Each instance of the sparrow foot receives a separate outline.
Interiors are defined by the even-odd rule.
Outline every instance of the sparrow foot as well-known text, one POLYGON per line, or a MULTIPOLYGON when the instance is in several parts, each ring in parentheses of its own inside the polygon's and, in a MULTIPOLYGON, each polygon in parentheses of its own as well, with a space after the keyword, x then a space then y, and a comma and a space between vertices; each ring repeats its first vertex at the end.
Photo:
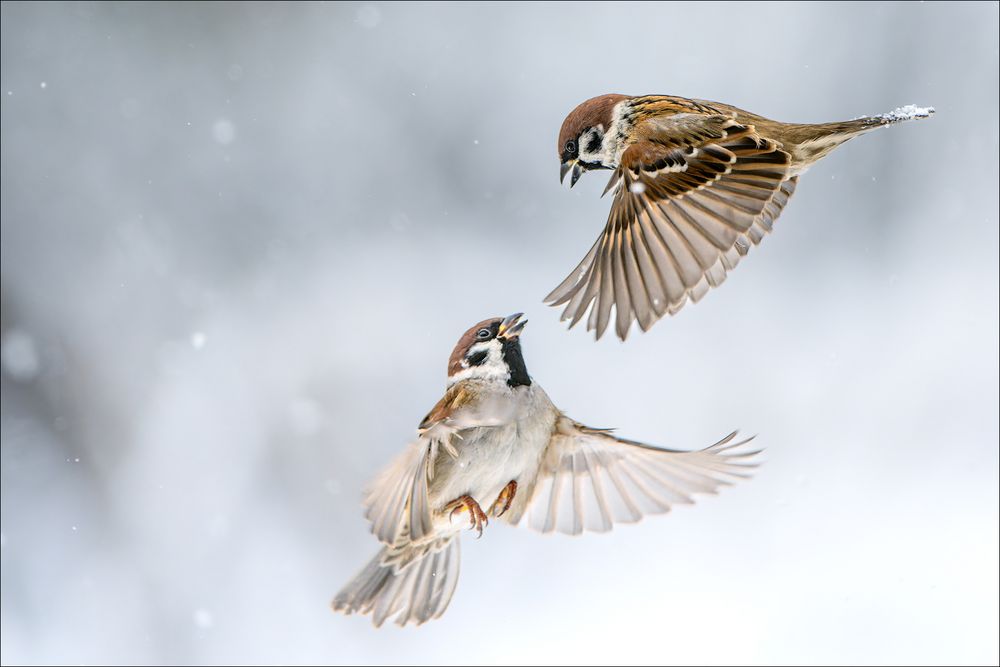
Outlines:
POLYGON ((499 518, 509 510, 517 492, 517 481, 511 480, 498 496, 490 509, 490 514, 495 518, 499 518))
POLYGON ((449 513, 449 519, 453 521, 455 513, 460 513, 464 511, 468 511, 470 515, 470 527, 478 531, 477 538, 481 537, 484 527, 488 525, 488 518, 481 508, 477 501, 468 495, 464 495, 451 502, 445 507, 445 511, 449 513))

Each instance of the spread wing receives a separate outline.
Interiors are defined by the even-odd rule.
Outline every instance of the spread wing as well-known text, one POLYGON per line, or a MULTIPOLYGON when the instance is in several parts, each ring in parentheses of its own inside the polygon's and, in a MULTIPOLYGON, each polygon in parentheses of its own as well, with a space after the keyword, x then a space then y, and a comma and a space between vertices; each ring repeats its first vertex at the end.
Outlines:
POLYGON ((768 232, 795 189, 797 178, 789 175, 790 156, 773 141, 760 136, 752 125, 739 123, 730 116, 680 113, 647 121, 635 129, 641 138, 625 150, 607 188, 616 192, 605 230, 577 268, 544 300, 554 306, 567 304, 561 318, 573 326, 591 309, 586 326, 600 338, 610 322, 611 308, 615 306, 617 335, 624 340, 633 320, 645 331, 666 314, 676 313, 688 300, 697 301, 713 286, 720 284, 742 256, 768 232))
POLYGON ((756 465, 753 458, 760 452, 741 449, 750 439, 735 442, 735 432, 708 448, 696 451, 682 451, 657 448, 637 442, 616 438, 607 430, 589 428, 562 416, 542 463, 538 479, 526 503, 508 515, 511 523, 517 524, 526 515, 529 527, 544 532, 558 532, 576 535, 585 531, 606 532, 616 523, 634 523, 644 515, 666 513, 675 504, 690 504, 695 493, 715 493, 719 487, 748 476, 756 465))
POLYGON ((364 501, 365 515, 371 522, 371 530, 384 544, 393 545, 402 542, 418 542, 432 535, 432 520, 428 497, 428 485, 433 476, 433 464, 442 451, 454 452, 452 440, 457 434, 452 422, 474 398, 462 383, 453 384, 422 421, 418 429, 419 436, 376 477, 366 491, 364 501))
POLYGON ((426 510, 426 502, 421 503, 420 499, 426 499, 426 490, 429 447, 427 443, 418 440, 412 443, 384 469, 379 473, 366 490, 364 499, 365 515, 371 523, 371 530, 382 543, 392 545, 409 541, 411 522, 421 526, 430 524, 430 513, 426 510), (410 500, 415 486, 418 503, 411 505, 410 500), (417 513, 416 521, 411 519, 411 508, 417 513))
POLYGON ((395 545, 405 542, 419 543, 434 537, 432 514, 428 496, 428 487, 434 477, 435 463, 440 456, 457 456, 456 446, 460 443, 462 429, 480 428, 504 423, 512 417, 511 407, 507 401, 485 399, 467 383, 461 382, 452 385, 418 426, 418 439, 412 443, 376 477, 366 491, 364 499, 365 515, 371 522, 371 530, 384 544, 395 545))

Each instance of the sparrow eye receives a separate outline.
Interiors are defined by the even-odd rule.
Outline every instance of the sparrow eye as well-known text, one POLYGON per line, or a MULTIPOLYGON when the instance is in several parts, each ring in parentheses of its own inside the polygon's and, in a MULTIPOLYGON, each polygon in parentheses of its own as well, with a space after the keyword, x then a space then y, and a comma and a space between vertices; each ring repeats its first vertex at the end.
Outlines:
POLYGON ((488 328, 483 328, 478 331, 476 335, 477 339, 484 340, 490 338, 492 332, 488 328))
POLYGON ((570 139, 565 145, 565 152, 572 154, 576 153, 576 142, 570 139))

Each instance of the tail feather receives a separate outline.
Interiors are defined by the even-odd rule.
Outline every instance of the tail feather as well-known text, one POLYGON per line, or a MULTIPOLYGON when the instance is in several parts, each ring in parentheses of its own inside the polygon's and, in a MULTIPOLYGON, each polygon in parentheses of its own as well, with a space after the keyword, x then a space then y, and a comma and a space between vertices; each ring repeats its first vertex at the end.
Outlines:
POLYGON ((901 122, 929 117, 935 113, 934 107, 918 107, 911 104, 886 113, 872 116, 865 116, 847 121, 813 124, 790 125, 786 130, 786 135, 794 145, 791 149, 793 160, 793 169, 798 166, 798 172, 826 155, 836 147, 854 137, 876 129, 901 122))
POLYGON ((918 107, 911 104, 886 113, 873 116, 865 116, 842 123, 849 131, 862 132, 884 126, 906 121, 929 117, 935 113, 935 109, 931 107, 918 107))
POLYGON ((450 538, 437 541, 431 548, 404 547, 403 550, 420 549, 422 553, 401 558, 398 549, 385 547, 349 582, 337 594, 332 603, 333 610, 347 614, 371 614, 375 627, 381 626, 387 619, 395 617, 394 622, 401 626, 411 623, 419 625, 444 613, 456 588, 460 563, 459 543, 457 539, 450 538))

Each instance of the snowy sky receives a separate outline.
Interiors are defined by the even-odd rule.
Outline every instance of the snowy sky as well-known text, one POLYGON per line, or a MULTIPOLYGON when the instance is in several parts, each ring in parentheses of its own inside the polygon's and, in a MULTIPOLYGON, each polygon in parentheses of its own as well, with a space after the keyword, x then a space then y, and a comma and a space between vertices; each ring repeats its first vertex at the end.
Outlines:
POLYGON ((698 5, 554 4, 52 4, 3 2, 0 80, 2 179, 2 355, 2 662, 9 663, 441 662, 446 663, 996 663, 998 659, 998 148, 998 3, 698 5), (360 514, 360 488, 405 444, 443 389, 447 357, 459 335, 477 320, 518 311, 531 320, 522 338, 528 370, 568 415, 634 439, 677 448, 705 447, 735 428, 756 434, 768 460, 755 478, 664 516, 600 536, 554 538, 492 524, 481 540, 464 539, 462 579, 445 618, 418 629, 372 628, 368 619, 330 613, 330 597, 377 549, 360 514), (912 105, 936 107, 936 116, 852 140, 809 171, 771 235, 706 299, 623 344, 564 329, 541 300, 576 264, 598 235, 607 214, 603 177, 584 177, 573 191, 557 185, 556 135, 564 115, 585 98, 607 92, 676 94, 722 101, 774 118, 799 122, 842 120, 912 105))

